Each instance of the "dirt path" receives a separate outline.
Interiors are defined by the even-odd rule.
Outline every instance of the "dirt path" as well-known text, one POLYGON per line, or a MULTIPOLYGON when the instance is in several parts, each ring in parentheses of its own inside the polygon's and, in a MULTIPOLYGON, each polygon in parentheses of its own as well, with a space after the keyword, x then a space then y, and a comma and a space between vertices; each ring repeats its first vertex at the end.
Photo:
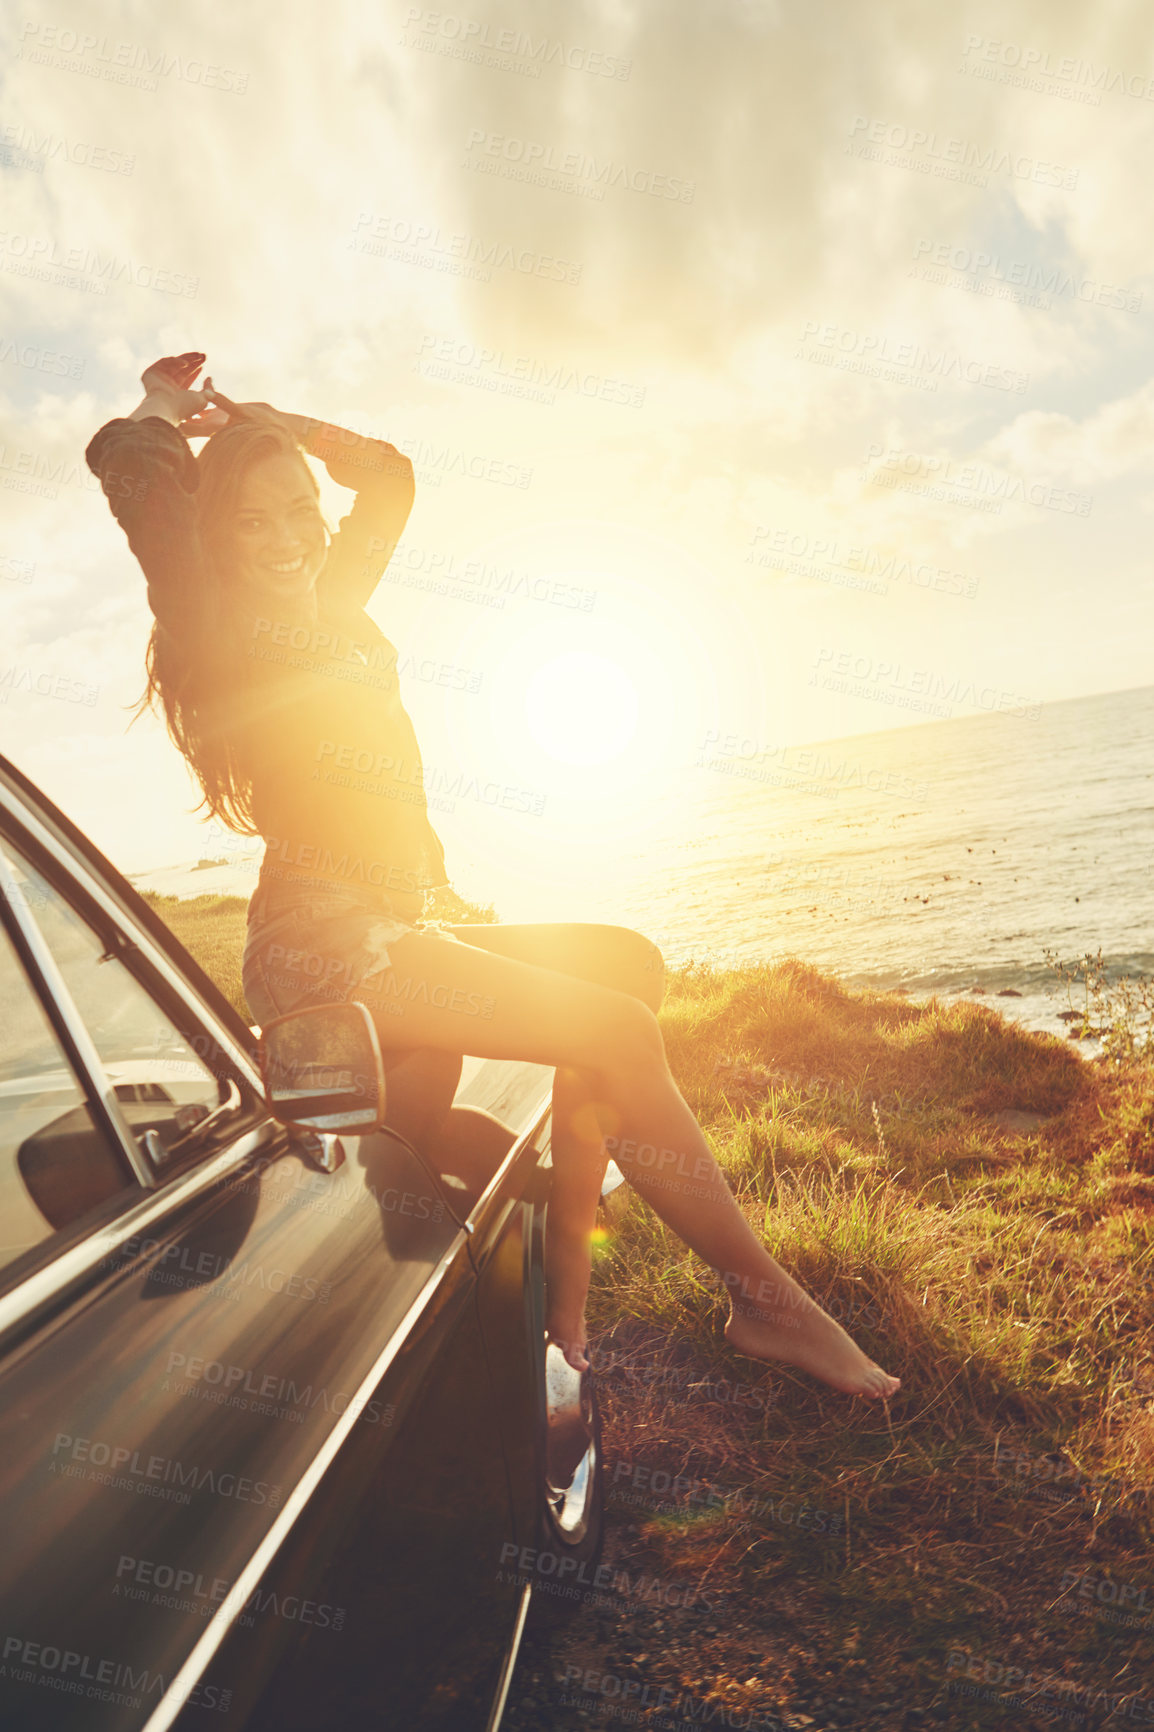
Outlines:
POLYGON ((733 1593, 694 1591, 694 1584, 663 1579, 644 1537, 626 1515, 611 1509, 603 1562, 612 1569, 616 1591, 591 1597, 616 1603, 581 1606, 562 1627, 527 1631, 510 1693, 502 1732, 540 1732, 583 1728, 619 1732, 624 1725, 680 1732, 705 1725, 759 1732, 860 1728, 875 1732, 908 1732, 945 1723, 943 1715, 889 1698, 883 1689, 865 1696, 861 1687, 864 1664, 845 1656, 839 1665, 804 1630, 798 1607, 752 1603, 733 1593))

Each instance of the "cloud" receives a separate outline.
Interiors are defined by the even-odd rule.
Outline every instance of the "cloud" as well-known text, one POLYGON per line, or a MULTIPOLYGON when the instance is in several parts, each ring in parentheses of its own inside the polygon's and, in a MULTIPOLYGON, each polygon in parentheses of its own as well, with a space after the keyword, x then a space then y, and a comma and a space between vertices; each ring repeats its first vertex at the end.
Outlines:
MULTIPOLYGON (((79 472, 52 495, 23 485, 25 453, 46 473, 77 465, 95 428, 137 402, 139 370, 158 355, 199 347, 230 394, 336 418, 401 442, 532 472, 530 485, 508 489, 426 463, 411 531, 432 554, 580 516, 674 538, 707 560, 718 595, 748 610, 750 642, 783 613, 780 574, 744 563, 757 526, 881 548, 981 579, 981 602, 961 611, 899 591, 854 600, 897 653, 932 664, 943 631, 963 649, 1006 635, 1028 670, 1076 661, 1085 689, 1143 679, 1140 620, 1122 644, 1103 644, 1053 600, 1093 556, 1101 574, 1100 607, 1128 604, 1147 514, 1153 357, 1148 296, 1129 312, 1104 291, 1146 294, 1145 186, 1154 119, 1146 22, 1133 7, 1029 3, 961 15, 894 0, 853 11, 836 2, 449 0, 456 12, 410 0, 367 9, 354 0, 229 14, 121 8, 96 25, 80 0, 59 0, 50 22, 12 21, 2 87, 5 222, 0 234, 0 417, 6 558, 35 566, 35 582, 0 582, 0 624, 19 651, 50 641, 57 612, 116 701, 139 691, 149 621, 142 580, 99 495, 79 472), (876 444, 1112 492, 1085 525, 1039 509, 995 514, 860 484, 863 452, 876 444), (628 381, 644 400, 630 407, 562 385, 535 396, 513 388, 550 374, 628 381), (444 345, 474 358, 438 373, 420 364, 444 345), (1022 280, 1034 272, 1071 279, 1031 301, 1022 280)), ((68 792, 65 705, 5 719, 68 792)), ((843 596, 797 580, 787 598, 798 663, 843 596)), ((153 784, 161 754, 110 705, 92 723, 153 784)), ((401 637, 418 617, 416 592, 391 584, 373 604, 401 637)), ((70 785, 91 811, 113 784, 86 768, 70 785)), ((188 805, 184 772, 171 752, 170 808, 188 805)))
POLYGON ((1022 466, 1044 467, 1054 472, 1086 483, 1108 481, 1137 472, 1149 472, 1154 461, 1154 381, 1149 381, 1129 396, 1108 402, 1082 420, 1058 412, 1030 411, 1019 416, 987 443, 990 455, 1022 466))

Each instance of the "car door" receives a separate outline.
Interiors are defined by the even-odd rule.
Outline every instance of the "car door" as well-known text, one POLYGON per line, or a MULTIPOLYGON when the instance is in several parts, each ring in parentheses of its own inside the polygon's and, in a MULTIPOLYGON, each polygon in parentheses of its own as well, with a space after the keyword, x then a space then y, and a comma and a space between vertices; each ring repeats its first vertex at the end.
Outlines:
MULTIPOLYGON (((0 1721, 24 1727, 101 1728, 242 1722, 288 1646, 308 1632, 314 1677, 342 1664, 340 1639, 373 1626, 378 1656, 393 1657, 359 1581, 324 1572, 332 1500, 340 1491, 345 1524, 358 1520, 349 1485, 372 1492, 382 1459, 404 1439, 416 1475, 422 1431, 439 1430, 442 1480, 447 1436, 461 1452, 460 1413, 473 1428, 475 1475, 457 1529, 487 1500, 507 1531, 507 1481, 485 1373, 447 1431, 444 1405, 419 1418, 447 1338, 466 1359, 476 1321, 466 1240, 414 1153, 387 1135, 349 1140, 350 1158, 330 1173, 312 1165, 308 1138, 275 1125, 265 1112, 250 1048, 190 962, 133 911, 131 891, 91 848, 78 849, 64 819, 5 766, 0 781, 0 1184, 6 1226, 0 1264, 0 1519, 5 1527, 5 1633, 0 1662, 0 1721), (259 1592, 277 1568, 293 1572, 293 1610, 259 1592), (341 1482, 332 1464, 356 1462, 356 1472, 341 1482), (386 1371, 397 1401, 381 1399, 386 1371)), ((409 1553, 407 1597, 436 1603, 441 1555, 422 1555, 409 1553)), ((512 1589, 498 1597, 506 1629, 517 1607, 512 1589)))
MULTIPOLYGON (((534 1343, 516 1309, 494 1328, 482 1313, 475 1247, 487 1240, 495 1208, 504 1219, 506 1194, 532 1190, 553 1079, 548 1067, 467 1059, 455 1096, 458 1125, 442 1138, 439 1163, 448 1167, 445 1196, 460 1201, 451 1175, 465 1173, 473 1187, 459 1211, 469 1230, 466 1255, 458 1255, 382 1380, 380 1394, 389 1411, 391 1449, 373 1456, 364 1437, 351 1437, 333 1459, 305 1515, 261 1582, 261 1595, 285 1603, 310 1580, 314 1595, 339 1606, 343 1623, 339 1643, 312 1627, 301 1630, 251 1713, 252 1732, 343 1732, 354 1726, 436 1729, 440 1732, 481 1732, 497 1723, 527 1608, 525 1585, 510 1564, 510 1536, 519 1531, 518 1510, 538 1489, 519 1482, 505 1400, 509 1365, 531 1373, 534 1343)), ((257 1635, 233 1630, 208 1676, 212 1679, 268 1670, 256 1657, 257 1635)), ((380 1150, 366 1141, 361 1157, 371 1173, 380 1150)), ((529 1417, 524 1444, 537 1441, 529 1417)))

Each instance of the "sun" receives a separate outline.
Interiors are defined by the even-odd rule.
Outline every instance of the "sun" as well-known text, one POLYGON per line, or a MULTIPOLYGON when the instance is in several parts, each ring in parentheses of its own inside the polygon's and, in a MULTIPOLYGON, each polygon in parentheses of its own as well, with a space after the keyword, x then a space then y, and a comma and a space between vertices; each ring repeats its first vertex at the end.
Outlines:
POLYGON ((620 663, 590 650, 573 650, 554 656, 532 673, 524 699, 525 718, 534 744, 555 760, 572 766, 589 767, 606 764, 624 755, 637 733, 640 711, 640 696, 636 683, 620 663))

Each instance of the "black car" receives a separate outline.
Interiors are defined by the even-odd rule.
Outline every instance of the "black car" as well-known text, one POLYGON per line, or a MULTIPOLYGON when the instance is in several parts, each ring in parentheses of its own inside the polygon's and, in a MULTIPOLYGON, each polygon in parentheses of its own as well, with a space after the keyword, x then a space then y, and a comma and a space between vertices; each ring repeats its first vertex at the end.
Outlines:
POLYGON ((263 1032, 250 1028, 121 874, 12 763, 0 756, 0 1111, 4 1233, 0 1275, 0 1513, 5 1573, 0 1725, 21 1729, 219 1727, 301 1732, 327 1728, 496 1728, 532 1594, 558 1608, 596 1573, 603 1495, 593 1386, 544 1341, 543 1241, 548 1201, 551 1070, 537 1065, 385 1052, 383 1086, 367 1012, 344 1005, 294 1013, 263 1032), (332 1095, 332 1052, 349 1040, 359 1047, 355 1097, 332 1095))

